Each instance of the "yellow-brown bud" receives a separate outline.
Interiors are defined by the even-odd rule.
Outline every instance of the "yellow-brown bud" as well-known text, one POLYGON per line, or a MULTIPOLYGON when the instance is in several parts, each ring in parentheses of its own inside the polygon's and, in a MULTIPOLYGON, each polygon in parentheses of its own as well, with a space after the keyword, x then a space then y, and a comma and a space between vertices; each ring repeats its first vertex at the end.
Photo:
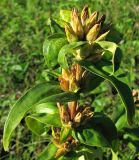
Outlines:
POLYGON ((83 70, 81 66, 78 64, 74 64, 71 69, 71 71, 74 76, 77 82, 78 81, 82 78, 82 76, 83 70))
POLYGON ((86 40, 92 43, 94 41, 95 41, 99 33, 101 28, 101 24, 95 24, 89 31, 86 37, 86 40))
POLYGON ((67 152, 65 148, 63 147, 62 147, 58 149, 55 155, 55 158, 58 158, 66 154, 67 152))
POLYGON ((96 12, 92 13, 92 14, 87 21, 85 27, 85 33, 87 34, 90 29, 96 24, 98 15, 98 12, 94 11, 96 12))
POLYGON ((105 39, 109 33, 111 31, 108 31, 102 34, 95 40, 96 42, 105 40, 105 39))
POLYGON ((106 18, 106 15, 102 15, 98 21, 97 22, 99 25, 100 23, 103 24, 106 18))
POLYGON ((69 114, 64 105, 60 105, 58 102, 57 106, 58 105, 60 116, 62 122, 64 123, 68 123, 70 121, 70 117, 69 114))
POLYGON ((76 101, 71 101, 73 102, 68 102, 68 108, 70 115, 70 119, 73 120, 76 114, 76 112, 78 105, 76 101))
POLYGON ((73 30, 78 37, 80 41, 81 40, 82 40, 84 36, 84 33, 83 28, 81 22, 81 20, 79 18, 78 13, 76 9, 74 9, 72 10, 71 19, 71 25, 73 29, 73 30))
POLYGON ((87 7, 87 4, 83 9, 81 13, 81 19, 82 25, 84 25, 86 21, 89 17, 88 5, 87 7))
POLYGON ((66 24, 65 28, 66 36, 67 36, 67 40, 70 42, 74 42, 78 41, 78 38, 70 25, 66 24))

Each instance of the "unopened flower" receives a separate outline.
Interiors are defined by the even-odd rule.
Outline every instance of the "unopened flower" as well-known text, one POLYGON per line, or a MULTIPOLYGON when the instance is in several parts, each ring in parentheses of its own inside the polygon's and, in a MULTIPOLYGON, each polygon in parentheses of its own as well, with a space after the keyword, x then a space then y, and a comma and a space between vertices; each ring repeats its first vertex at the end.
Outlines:
POLYGON ((72 66, 71 69, 72 70, 68 70, 62 69, 62 75, 59 77, 60 85, 63 91, 64 89, 64 91, 77 92, 79 89, 79 84, 78 86, 80 79, 81 81, 83 71, 81 67, 82 66, 80 66, 77 64, 76 64, 72 66))
POLYGON ((89 31, 86 37, 87 41, 92 42, 96 40, 100 31, 101 27, 101 24, 95 24, 89 31))
POLYGON ((81 21, 83 26, 84 26, 86 21, 89 17, 89 15, 88 6, 86 5, 83 9, 81 13, 81 21))
POLYGON ((85 25, 85 33, 87 34, 90 29, 96 24, 98 15, 98 12, 94 11, 96 12, 93 12, 92 14, 87 21, 85 25))
POLYGON ((78 37, 77 36, 70 25, 66 24, 65 27, 65 31, 67 38, 68 41, 70 42, 74 42, 78 41, 78 37))
POLYGON ((80 40, 83 39, 84 35, 83 26, 82 26, 80 18, 79 18, 77 10, 75 8, 72 10, 71 19, 71 25, 73 29, 73 30, 80 40))

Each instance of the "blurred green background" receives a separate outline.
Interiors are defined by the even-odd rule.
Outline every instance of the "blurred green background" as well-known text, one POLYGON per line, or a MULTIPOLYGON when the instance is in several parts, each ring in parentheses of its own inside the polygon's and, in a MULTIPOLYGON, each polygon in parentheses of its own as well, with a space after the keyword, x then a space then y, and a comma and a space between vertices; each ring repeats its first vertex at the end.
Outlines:
MULTIPOLYGON (((123 52, 123 59, 121 67, 127 75, 130 87, 135 89, 139 87, 139 0, 66 0, 68 1, 62 0, 0 0, 0 160, 26 160, 35 159, 37 154, 41 151, 42 144, 44 147, 48 143, 31 134, 26 128, 23 120, 20 125, 16 130, 12 139, 11 148, 10 153, 4 152, 2 145, 2 136, 4 123, 11 106, 20 97, 22 93, 35 84, 45 80, 47 77, 43 71, 46 67, 44 63, 42 52, 42 47, 45 37, 52 33, 48 24, 49 20, 49 17, 58 17, 60 9, 70 9, 75 7, 81 10, 84 5, 88 4, 92 11, 98 10, 102 14, 106 14, 107 18, 106 21, 113 23, 113 38, 112 40, 118 43, 123 52)), ((135 154, 133 151, 132 154, 125 156, 126 159, 135 159, 135 154)), ((105 100, 109 102, 109 99, 105 100)), ((99 102, 102 106, 101 101, 99 102)))

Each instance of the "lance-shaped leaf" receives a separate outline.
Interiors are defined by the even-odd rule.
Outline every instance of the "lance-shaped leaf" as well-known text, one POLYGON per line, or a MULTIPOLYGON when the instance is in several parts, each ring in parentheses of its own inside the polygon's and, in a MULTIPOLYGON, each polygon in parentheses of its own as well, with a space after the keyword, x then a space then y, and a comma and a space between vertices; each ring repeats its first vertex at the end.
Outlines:
POLYGON ((58 55, 58 62, 61 66, 62 68, 67 69, 68 67, 67 56, 66 58, 67 54, 74 54, 72 53, 73 51, 73 50, 87 43, 88 42, 82 41, 78 42, 73 42, 62 47, 58 55))
POLYGON ((97 64, 95 65, 88 61, 82 61, 78 62, 78 63, 87 70, 94 74, 95 74, 109 81, 115 88, 120 96, 121 99, 125 107, 127 116, 128 123, 131 124, 135 113, 134 103, 131 90, 130 89, 127 84, 119 80, 115 77, 111 75, 111 76, 106 72, 102 70, 103 69, 97 67, 97 64))
POLYGON ((53 144, 52 143, 48 144, 48 145, 38 157, 37 160, 56 160, 55 155, 57 151, 57 147, 53 144))
POLYGON ((48 126, 61 127, 61 122, 59 114, 60 113, 50 114, 40 113, 42 114, 33 114, 29 116, 26 117, 26 122, 31 119, 34 120, 38 121, 39 122, 47 125, 48 126))
POLYGON ((61 127, 61 122, 60 118, 59 113, 55 113, 51 114, 42 113, 40 114, 33 114, 29 116, 28 115, 25 119, 27 125, 30 130, 38 135, 40 135, 49 130, 51 126, 57 127, 61 127))
POLYGON ((71 11, 69 10, 60 10, 60 18, 64 21, 69 23, 71 20, 71 11))
MULTIPOLYGON (((4 149, 7 150, 8 150, 9 143, 11 135, 13 131, 20 122, 22 118, 23 118, 27 111, 34 107, 36 105, 41 103, 50 102, 61 102, 63 97, 64 102, 70 101, 70 97, 71 98, 71 102, 76 97, 77 99, 77 95, 75 96, 74 97, 74 93, 60 93, 62 92, 59 85, 55 84, 57 82, 53 83, 47 83, 49 82, 41 84, 40 84, 36 86, 29 90, 26 94, 22 96, 12 108, 9 114, 5 123, 4 130, 3 141, 4 149)), ((78 97, 79 99, 79 96, 78 97)))
POLYGON ((45 125, 47 124, 42 123, 33 117, 29 116, 28 115, 25 119, 27 126, 33 133, 39 136, 43 135, 44 133, 48 133, 46 132, 51 128, 45 125))
POLYGON ((116 66, 119 66, 120 61, 122 56, 121 53, 121 52, 116 43, 111 42, 107 41, 97 41, 99 42, 95 42, 99 45, 100 45, 101 48, 104 49, 104 53, 103 57, 104 59, 107 58, 105 59, 110 60, 112 61, 113 73, 115 72, 118 67, 116 66))
POLYGON ((66 92, 62 92, 64 93, 60 93, 50 96, 51 97, 47 97, 41 100, 39 103, 52 102, 68 102, 72 101, 77 100, 80 98, 78 93, 66 92))
POLYGON ((73 132, 74 134, 73 133, 74 138, 78 140, 82 143, 90 146, 107 147, 113 148, 115 150, 117 149, 116 146, 113 146, 117 143, 115 143, 117 140, 117 131, 115 126, 111 119, 105 115, 101 113, 98 113, 96 112, 88 124, 86 124, 85 128, 81 129, 81 130, 73 132))
POLYGON ((46 38, 46 39, 43 45, 43 53, 46 63, 49 68, 53 67, 57 65, 57 61, 59 50, 60 52, 61 47, 67 43, 67 41, 66 36, 65 38, 62 34, 58 35, 60 34, 56 34, 54 37, 54 35, 46 38))
POLYGON ((55 94, 57 94, 61 92, 59 85, 52 83, 44 83, 37 85, 31 89, 19 99, 16 103, 12 108, 9 114, 5 123, 4 130, 3 141, 4 149, 7 150, 8 150, 9 143, 11 135, 13 131, 20 122, 23 117, 24 117, 25 113, 41 100, 46 97, 49 97, 55 94))
POLYGON ((103 135, 98 129, 93 127, 94 128, 90 128, 77 131, 79 132, 75 131, 77 132, 72 132, 72 136, 81 143, 92 146, 103 147, 110 147, 109 143, 105 137, 103 135))
POLYGON ((47 103, 43 103, 36 105, 33 109, 34 112, 35 110, 35 113, 45 113, 50 114, 59 113, 58 107, 57 107, 56 103, 52 103, 48 102, 47 103))

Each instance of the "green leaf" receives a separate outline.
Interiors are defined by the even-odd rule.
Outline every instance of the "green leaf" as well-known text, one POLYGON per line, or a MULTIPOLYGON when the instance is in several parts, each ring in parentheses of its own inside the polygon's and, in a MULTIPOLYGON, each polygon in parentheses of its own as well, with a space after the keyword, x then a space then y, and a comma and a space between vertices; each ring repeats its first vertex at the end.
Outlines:
POLYGON ((50 96, 51 97, 47 97, 41 100, 39 103, 52 102, 67 102, 71 101, 78 100, 80 97, 78 93, 66 92, 62 92, 64 93, 60 93, 50 96))
POLYGON ((45 41, 43 45, 43 53, 45 60, 46 63, 49 68, 53 67, 57 65, 57 62, 58 54, 60 50, 63 45, 67 44, 67 40, 66 37, 61 36, 61 37, 56 38, 48 37, 45 41))
POLYGON ((37 160, 56 160, 55 155, 57 151, 57 147, 53 144, 52 143, 48 144, 49 145, 45 148, 47 149, 43 149, 45 150, 38 156, 37 160))
POLYGON ((52 114, 60 112, 59 111, 57 106, 56 103, 52 103, 49 102, 45 103, 44 103, 36 105, 33 109, 33 111, 34 109, 36 113, 45 113, 52 114))
POLYGON ((26 117, 26 121, 28 125, 29 123, 27 122, 30 122, 31 119, 33 121, 34 120, 44 124, 48 126, 61 127, 61 122, 60 118, 59 113, 49 114, 41 113, 43 114, 33 114, 29 116, 26 117))
POLYGON ((83 129, 78 131, 72 132, 72 136, 81 143, 91 146, 104 147, 110 147, 109 143, 105 137, 101 133, 97 128, 91 127, 93 128, 87 129, 83 129))
POLYGON ((4 149, 7 150, 8 150, 9 143, 11 135, 13 131, 17 126, 28 110, 30 110, 34 105, 39 104, 40 100, 42 100, 44 97, 46 102, 46 99, 51 97, 52 95, 57 94, 61 92, 60 86, 54 83, 50 83, 46 82, 48 83, 44 83, 37 85, 31 89, 19 99, 16 103, 12 108, 9 114, 5 123, 4 130, 3 141, 4 149), (45 98, 46 97, 48 98, 45 98))
POLYGON ((124 139, 130 139, 130 141, 139 141, 139 128, 135 127, 137 128, 125 128, 124 130, 125 134, 124 135, 124 139))
POLYGON ((88 42, 82 41, 78 42, 73 42, 62 47, 58 55, 58 62, 61 66, 63 68, 67 69, 68 68, 68 64, 66 55, 69 54, 71 54, 73 50, 74 49, 78 48, 78 47, 83 45, 87 43, 88 42))
POLYGON ((67 22, 59 18, 55 18, 54 20, 60 27, 65 28, 65 26, 67 23, 67 22))
POLYGON ((60 10, 60 18, 66 22, 70 22, 71 20, 71 10, 60 10))
POLYGON ((45 133, 46 130, 47 132, 46 125, 35 119, 30 116, 27 116, 25 119, 27 126, 33 133, 39 136, 40 136, 45 133))
POLYGON ((97 113, 97 111, 92 118, 89 122, 89 123, 85 125, 85 127, 78 131, 78 130, 74 132, 75 138, 81 142, 81 143, 92 146, 105 147, 109 147, 115 149, 113 150, 117 150, 116 146, 117 138, 117 131, 115 126, 111 119, 105 115, 101 113, 97 113))
POLYGON ((112 155, 112 160, 118 160, 118 153, 116 153, 112 150, 111 149, 112 155))
POLYGON ((114 124, 110 118, 104 114, 97 112, 95 112, 91 122, 90 127, 95 125, 98 129, 99 127, 99 129, 103 135, 107 140, 108 141, 110 146, 115 150, 117 150, 117 130, 114 124))
POLYGON ((135 112, 134 103, 131 90, 130 89, 127 84, 126 84, 123 82, 119 80, 115 77, 111 75, 110 77, 109 74, 101 69, 102 68, 98 68, 97 65, 95 65, 88 61, 79 61, 78 63, 87 70, 94 74, 98 75, 98 76, 103 78, 109 81, 115 88, 120 96, 121 99, 125 107, 127 116, 127 120, 130 125, 132 123, 135 112))
POLYGON ((62 128, 60 134, 60 141, 61 143, 65 142, 68 137, 70 134, 72 130, 71 127, 67 126, 62 126, 62 128))
POLYGON ((116 63, 120 63, 121 58, 121 54, 120 49, 119 49, 117 44, 112 42, 106 41, 97 41, 99 42, 95 42, 100 45, 100 48, 101 46, 104 50, 104 57, 106 57, 106 59, 111 60, 113 65, 113 74, 117 68, 117 65, 120 65, 116 63))
POLYGON ((50 17, 47 21, 47 23, 50 27, 51 32, 52 34, 57 33, 64 33, 64 29, 62 28, 61 27, 56 21, 51 18, 50 17))

